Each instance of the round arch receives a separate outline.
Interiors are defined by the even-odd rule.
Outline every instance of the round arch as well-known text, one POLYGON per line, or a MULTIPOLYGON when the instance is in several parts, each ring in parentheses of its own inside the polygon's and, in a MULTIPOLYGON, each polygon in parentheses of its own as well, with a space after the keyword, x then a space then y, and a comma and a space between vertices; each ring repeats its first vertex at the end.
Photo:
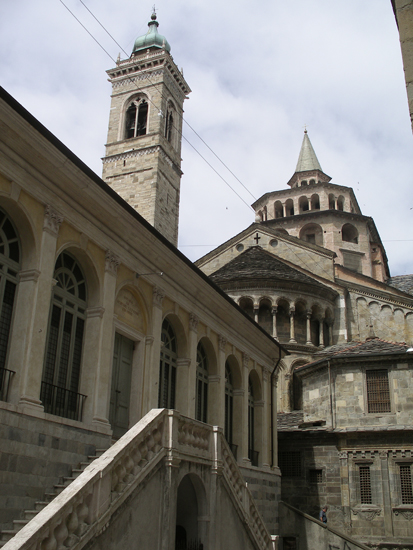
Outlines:
POLYGON ((39 260, 39 244, 35 236, 34 224, 31 218, 24 208, 9 197, 4 196, 0 196, 0 207, 11 220, 15 227, 19 237, 21 248, 21 266, 22 270, 26 270, 38 268, 39 260))
POLYGON ((321 246, 323 246, 323 232, 322 228, 319 224, 311 223, 302 227, 299 234, 299 238, 307 242, 321 246))
POLYGON ((176 520, 176 531, 175 548, 188 548, 190 543, 197 548, 207 544, 207 522, 203 519, 208 516, 208 509, 206 491, 203 483, 199 476, 193 473, 188 473, 182 477, 179 483, 177 491, 176 520))

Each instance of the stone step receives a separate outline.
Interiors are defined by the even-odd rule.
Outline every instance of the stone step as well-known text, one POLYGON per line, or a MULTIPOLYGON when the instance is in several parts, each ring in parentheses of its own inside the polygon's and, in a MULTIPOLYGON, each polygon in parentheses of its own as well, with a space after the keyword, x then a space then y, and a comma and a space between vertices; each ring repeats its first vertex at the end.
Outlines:
POLYGON ((16 533, 22 529, 29 521, 28 519, 21 519, 19 520, 13 520, 13 529, 16 533))
POLYGON ((1 535, 0 542, 1 540, 4 544, 10 540, 16 533, 17 532, 13 529, 8 529, 10 530, 3 530, 1 531, 1 535))

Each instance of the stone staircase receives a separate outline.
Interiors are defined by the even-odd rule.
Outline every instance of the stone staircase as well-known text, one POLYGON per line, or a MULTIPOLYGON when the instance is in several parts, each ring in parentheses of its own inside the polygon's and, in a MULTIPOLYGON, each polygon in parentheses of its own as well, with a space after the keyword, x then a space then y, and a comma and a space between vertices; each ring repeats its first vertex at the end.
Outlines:
POLYGON ((108 449, 96 449, 95 455, 87 457, 87 460, 79 463, 77 468, 73 468, 71 472, 71 476, 61 478, 60 482, 54 485, 54 491, 49 493, 45 493, 43 501, 35 501, 33 510, 24 510, 21 515, 23 517, 20 519, 13 520, 13 529, 8 529, 0 530, 0 549, 10 540, 14 537, 17 532, 21 529, 55 498, 59 494, 68 486, 84 471, 86 467, 103 454, 108 449))

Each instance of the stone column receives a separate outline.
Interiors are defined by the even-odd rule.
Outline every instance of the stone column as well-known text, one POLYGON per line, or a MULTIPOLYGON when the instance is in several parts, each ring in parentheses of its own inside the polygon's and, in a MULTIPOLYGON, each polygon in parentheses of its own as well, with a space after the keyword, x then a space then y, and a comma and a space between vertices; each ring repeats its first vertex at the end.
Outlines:
POLYGON ((273 306, 271 310, 272 315, 273 319, 273 338, 277 340, 278 342, 277 327, 276 316, 277 310, 277 306, 273 306))
POLYGON ((270 416, 270 405, 268 399, 268 386, 269 374, 267 370, 263 366, 262 373, 262 401, 263 405, 262 416, 261 439, 261 455, 260 464, 264 467, 269 467, 269 461, 270 457, 269 448, 269 439, 268 435, 269 433, 268 424, 270 416))
POLYGON ((142 395, 142 406, 141 417, 151 410, 149 397, 150 397, 151 382, 151 378, 150 367, 152 363, 154 340, 155 340, 152 334, 145 337, 144 342, 145 347, 144 352, 144 361, 142 366, 143 370, 142 395))
POLYGON ((343 519, 345 531, 348 533, 351 533, 351 522, 350 499, 349 476, 348 459, 348 455, 347 451, 339 452, 340 468, 341 492, 341 504, 343 512, 343 519))
POLYGON ((176 408, 183 414, 195 419, 196 415, 196 367, 197 363, 198 325, 199 320, 195 314, 191 313, 189 317, 189 334, 188 345, 189 359, 179 358, 177 364, 176 401, 176 408))
POLYGON ((225 423, 225 359, 226 339, 219 335, 218 342, 217 374, 208 377, 208 423, 223 428, 225 423))
POLYGON ((286 204, 285 202, 282 206, 283 210, 283 216, 284 218, 287 217, 287 213, 286 204))
POLYGON ((243 397, 242 420, 242 437, 240 453, 237 459, 242 459, 243 462, 250 464, 248 457, 248 394, 249 372, 249 355, 246 353, 242 353, 242 368, 243 390, 243 397))
POLYGON ((272 415, 272 426, 273 430, 272 439, 273 447, 270 451, 272 454, 271 459, 271 463, 274 467, 278 467, 278 445, 277 422, 277 387, 279 372, 279 368, 275 375, 270 380, 270 390, 272 393, 273 406, 272 415))
POLYGON ((319 319, 319 343, 320 347, 324 347, 324 318, 320 318, 322 319, 319 319))
POLYGON ((311 320, 312 312, 311 310, 307 310, 306 313, 306 345, 313 345, 313 344, 311 340, 311 320))
POLYGON ((257 324, 259 321, 259 308, 258 306, 254 306, 254 319, 257 324))
POLYGON ((89 344, 95 344, 97 347, 97 362, 95 368, 95 382, 93 400, 93 424, 100 425, 109 425, 108 419, 110 399, 113 358, 114 332, 114 327, 113 322, 116 293, 117 269, 120 263, 120 259, 111 251, 107 249, 105 260, 105 271, 103 280, 102 299, 102 304, 103 314, 99 319, 98 340, 94 342, 90 341, 89 344))
POLYGON ((290 311, 290 338, 289 342, 292 343, 296 343, 295 336, 294 317, 295 312, 295 308, 291 306, 290 311))
POLYGON ((64 219, 50 206, 46 206, 41 243, 39 253, 39 271, 25 272, 22 277, 22 283, 19 287, 15 310, 15 319, 19 321, 20 326, 17 330, 17 334, 21 334, 21 339, 17 338, 15 332, 13 336, 16 345, 22 346, 20 353, 13 349, 10 353, 21 357, 21 373, 19 394, 20 404, 27 408, 42 410, 40 394, 45 352, 52 291, 55 282, 53 278, 56 255, 56 247, 59 228, 64 219))
POLYGON ((161 288, 155 286, 153 289, 152 316, 152 329, 153 341, 151 347, 150 359, 145 366, 145 377, 149 382, 147 405, 147 409, 148 411, 154 408, 158 408, 159 376, 161 344, 161 337, 163 317, 163 301, 165 294, 161 288))
POLYGON ((382 450, 380 453, 381 477, 383 495, 384 517, 384 521, 385 537, 394 537, 393 528, 393 515, 391 499, 390 484, 389 476, 388 459, 388 451, 382 450))
POLYGON ((330 323, 328 324, 329 340, 329 344, 330 346, 333 345, 333 332, 332 323, 330 323))

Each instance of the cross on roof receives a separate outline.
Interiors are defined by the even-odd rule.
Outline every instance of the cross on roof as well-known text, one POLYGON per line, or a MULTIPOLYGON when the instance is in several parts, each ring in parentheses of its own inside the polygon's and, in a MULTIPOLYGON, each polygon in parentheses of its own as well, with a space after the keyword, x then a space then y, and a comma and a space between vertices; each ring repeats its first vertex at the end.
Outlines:
POLYGON ((257 246, 260 238, 261 238, 258 233, 257 233, 255 237, 254 236, 254 241, 255 239, 257 246))

